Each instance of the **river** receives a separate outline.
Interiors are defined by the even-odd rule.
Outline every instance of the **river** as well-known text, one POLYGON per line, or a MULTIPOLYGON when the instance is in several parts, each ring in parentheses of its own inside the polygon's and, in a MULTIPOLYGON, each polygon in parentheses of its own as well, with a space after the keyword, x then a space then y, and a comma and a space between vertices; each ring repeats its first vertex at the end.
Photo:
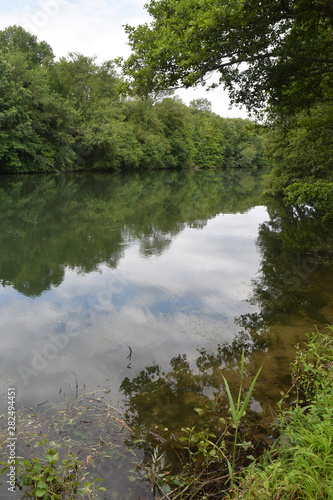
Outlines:
MULTIPOLYGON (((84 396, 96 406, 99 394, 108 399, 105 408, 117 408, 118 420, 127 424, 112 430, 119 465, 111 467, 112 453, 104 455, 106 498, 137 498, 150 489, 133 475, 124 441, 118 437, 127 428, 150 432, 164 428, 176 432, 183 426, 196 421, 195 407, 202 407, 223 393, 222 373, 236 391, 239 378, 239 361, 243 345, 246 353, 246 377, 249 382, 263 362, 263 369, 251 399, 251 410, 258 414, 258 423, 271 415, 280 396, 290 385, 290 364, 295 354, 295 345, 304 341, 306 333, 333 321, 333 266, 330 257, 332 237, 319 227, 310 209, 296 210, 286 207, 278 200, 264 198, 261 171, 232 169, 228 170, 168 171, 120 174, 94 173, 52 175, 4 176, 0 179, 0 272, 1 392, 5 395, 8 387, 16 387, 17 408, 39 408, 45 425, 71 405, 71 417, 76 412, 73 402, 84 396)), ((94 446, 94 432, 86 426, 83 431, 76 421, 76 438, 86 442, 89 435, 94 446)), ((145 459, 149 450, 138 443, 137 459, 145 459)), ((101 439, 105 441, 105 422, 99 422, 101 439)), ((87 449, 80 454, 85 461, 93 453, 87 449)), ((3 397, 1 414, 6 407, 3 397)), ((83 416, 81 422, 91 421, 83 416)))

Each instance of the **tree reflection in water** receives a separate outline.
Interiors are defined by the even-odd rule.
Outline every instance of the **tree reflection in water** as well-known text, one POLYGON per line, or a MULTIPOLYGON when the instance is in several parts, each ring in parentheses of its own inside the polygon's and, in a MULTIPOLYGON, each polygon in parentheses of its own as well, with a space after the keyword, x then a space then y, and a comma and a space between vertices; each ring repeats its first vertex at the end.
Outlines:
POLYGON ((327 227, 323 226, 312 211, 307 208, 287 206, 280 200, 271 199, 267 201, 267 208, 270 219, 260 226, 257 244, 262 256, 260 276, 253 281, 253 293, 248 302, 259 307, 259 312, 252 314, 243 315, 236 319, 236 323, 248 331, 252 332, 267 328, 272 324, 289 322, 292 317, 306 317, 315 323, 326 324, 328 320, 322 311, 330 299, 323 288, 318 287, 314 294, 314 274, 319 273, 332 272, 332 264, 333 238, 327 227))
POLYGON ((306 317, 315 323, 324 324, 329 321, 322 309, 330 302, 330 296, 317 286, 317 294, 313 289, 318 280, 313 279, 316 273, 332 273, 332 237, 307 208, 285 206, 281 200, 272 199, 267 201, 269 220, 260 226, 257 244, 262 256, 260 275, 253 282, 253 293, 248 302, 258 307, 258 313, 243 315, 235 318, 235 323, 240 327, 239 334, 232 343, 217 346, 212 352, 201 347, 195 360, 189 360, 186 354, 179 354, 170 361, 171 370, 165 373, 157 363, 147 367, 131 381, 127 376, 123 381, 120 388, 126 399, 126 414, 131 427, 146 438, 142 446, 148 457, 154 443, 172 441, 171 448, 175 448, 182 427, 203 426, 203 420, 217 434, 223 431, 218 418, 228 416, 229 405, 222 378, 222 374, 227 378, 235 397, 239 386, 239 362, 243 345, 246 352, 245 377, 249 386, 266 353, 266 364, 254 390, 250 407, 242 427, 243 437, 250 438, 256 442, 270 442, 271 434, 270 422, 274 417, 275 403, 280 399, 281 393, 289 388, 291 381, 289 372, 281 367, 276 388, 267 374, 270 370, 269 351, 271 343, 270 327, 275 324, 286 324, 294 318, 306 317), (195 408, 205 409, 199 416, 195 408))

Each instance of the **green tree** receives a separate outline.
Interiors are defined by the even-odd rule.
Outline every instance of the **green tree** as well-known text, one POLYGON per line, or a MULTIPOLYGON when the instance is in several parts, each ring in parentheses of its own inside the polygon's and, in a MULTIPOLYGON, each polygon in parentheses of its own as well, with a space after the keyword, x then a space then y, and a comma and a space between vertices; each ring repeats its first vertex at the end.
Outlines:
POLYGON ((223 131, 223 119, 209 111, 206 102, 196 102, 194 107, 192 102, 192 112, 187 116, 193 127, 192 135, 195 151, 194 149, 193 160, 195 165, 202 167, 220 167, 225 166, 225 157, 226 143, 223 131))
POLYGON ((45 41, 38 42, 37 37, 29 33, 19 26, 13 25, 0 32, 0 51, 5 54, 9 52, 19 52, 25 55, 31 66, 42 65, 46 65, 53 61, 54 55, 51 47, 45 41))
POLYGON ((73 142, 72 132, 76 122, 76 116, 73 110, 58 93, 54 92, 51 87, 50 70, 52 66, 53 54, 51 48, 44 42, 38 42, 35 36, 30 34, 20 27, 14 26, 0 32, 0 61, 1 71, 0 84, 1 88, 0 111, 0 172, 10 172, 49 171, 60 168, 66 168, 72 164, 75 154, 71 146, 73 142))
POLYGON ((6 172, 50 171, 56 168, 65 168, 72 164, 75 154, 71 147, 73 141, 71 132, 75 122, 75 114, 59 95, 51 91, 48 72, 45 68, 38 65, 29 69, 30 64, 24 53, 8 52, 5 57, 0 51, 1 76, 0 81, 1 92, 0 105, 0 171, 6 172))
MULTIPOLYGON (((124 82, 117 72, 115 62, 107 61, 100 65, 96 61, 96 57, 87 57, 78 53, 70 53, 68 57, 54 63, 52 49, 22 28, 14 26, 0 32, 1 87, 0 112, 0 167, 2 172, 43 172, 79 169, 105 169, 112 170, 140 168, 150 169, 191 167, 195 165, 203 167, 220 167, 226 165, 226 152, 228 148, 225 132, 228 124, 212 112, 210 103, 205 99, 193 101, 189 108, 177 97, 165 97, 159 100, 136 97, 125 100, 120 94, 124 82)), ((261 153, 257 143, 251 140, 244 140, 244 126, 235 127, 242 133, 229 141, 237 151, 237 159, 232 166, 253 166, 261 153)))
POLYGON ((113 61, 106 61, 99 66, 96 62, 96 57, 88 57, 78 53, 69 53, 67 58, 63 57, 56 63, 52 69, 53 81, 54 88, 62 97, 66 98, 78 109, 83 110, 94 102, 102 98, 107 98, 119 101, 119 94, 117 89, 120 79, 116 71, 113 61))
POLYGON ((189 103, 189 107, 192 108, 202 111, 212 111, 212 105, 210 101, 206 98, 201 98, 193 100, 189 103))
POLYGON ((76 165, 80 168, 106 169, 137 168, 141 157, 141 152, 134 133, 132 126, 125 121, 124 107, 120 100, 118 89, 120 79, 115 69, 113 61, 107 61, 100 65, 96 64, 96 57, 91 58, 78 53, 70 53, 68 58, 61 58, 59 62, 55 64, 52 70, 53 87, 80 116, 75 133, 75 150, 77 157, 76 165))
POLYGON ((333 180, 332 173, 333 139, 332 105, 326 104, 312 106, 310 111, 298 113, 295 117, 279 121, 272 131, 268 134, 267 151, 274 163, 275 168, 271 176, 273 186, 275 190, 280 190, 296 180, 303 180, 308 181, 322 179, 333 180))
POLYGON ((209 0, 150 0, 146 7, 153 21, 135 28, 127 25, 126 30, 133 53, 124 64, 125 71, 132 79, 133 88, 146 95, 167 88, 175 88, 181 85, 186 87, 205 82, 205 78, 216 70, 220 76, 220 81, 228 90, 233 102, 245 104, 249 110, 261 109, 268 103, 293 110, 332 98, 333 92, 331 75, 333 62, 332 26, 333 8, 331 0, 264 0, 259 2, 255 0, 227 0, 220 2, 209 0))

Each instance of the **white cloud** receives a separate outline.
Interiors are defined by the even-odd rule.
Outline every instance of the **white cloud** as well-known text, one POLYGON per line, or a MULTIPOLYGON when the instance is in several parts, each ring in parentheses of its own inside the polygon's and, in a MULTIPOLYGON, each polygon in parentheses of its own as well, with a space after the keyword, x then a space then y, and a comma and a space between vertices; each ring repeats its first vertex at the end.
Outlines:
MULTIPOLYGON (((128 24, 134 26, 149 21, 149 17, 144 8, 145 0, 124 0, 120 2, 115 0, 56 0, 24 1, 18 0, 11 2, 1 0, 0 5, 0 30, 13 24, 20 25, 38 37, 39 40, 44 40, 51 45, 57 58, 65 56, 70 52, 80 52, 87 56, 97 56, 99 62, 116 58, 121 56, 126 58, 130 53, 127 37, 123 25, 128 24)), ((187 104, 194 99, 205 97, 211 101, 213 111, 227 117, 246 117, 247 115, 244 109, 240 110, 236 108, 229 110, 229 100, 226 92, 219 88, 207 93, 204 87, 177 91, 177 95, 187 104)))

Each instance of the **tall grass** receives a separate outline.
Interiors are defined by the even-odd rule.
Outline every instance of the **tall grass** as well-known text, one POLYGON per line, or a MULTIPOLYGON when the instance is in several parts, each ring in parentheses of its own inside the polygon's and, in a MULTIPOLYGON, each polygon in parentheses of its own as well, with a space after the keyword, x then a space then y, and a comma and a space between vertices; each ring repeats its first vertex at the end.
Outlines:
POLYGON ((232 491, 234 486, 235 469, 235 465, 236 453, 238 441, 238 431, 241 420, 247 408, 252 393, 258 377, 261 371, 262 365, 259 369, 253 380, 243 403, 241 405, 241 399, 243 391, 244 367, 244 347, 242 351, 241 364, 241 371, 240 384, 237 401, 235 406, 228 383, 224 376, 222 375, 228 397, 229 401, 231 415, 233 424, 235 429, 234 442, 232 457, 232 462, 227 461, 230 478, 230 487, 232 491))
POLYGON ((240 481, 238 498, 246 499, 275 500, 289 500, 298 499, 307 500, 324 499, 333 500, 333 390, 332 386, 333 376, 333 327, 329 327, 328 334, 313 333, 309 338, 306 348, 301 350, 298 346, 296 360, 293 366, 293 376, 298 388, 298 396, 293 405, 284 410, 280 409, 280 418, 278 426, 280 437, 274 448, 265 454, 257 464, 253 464, 245 470, 243 480, 240 481))

